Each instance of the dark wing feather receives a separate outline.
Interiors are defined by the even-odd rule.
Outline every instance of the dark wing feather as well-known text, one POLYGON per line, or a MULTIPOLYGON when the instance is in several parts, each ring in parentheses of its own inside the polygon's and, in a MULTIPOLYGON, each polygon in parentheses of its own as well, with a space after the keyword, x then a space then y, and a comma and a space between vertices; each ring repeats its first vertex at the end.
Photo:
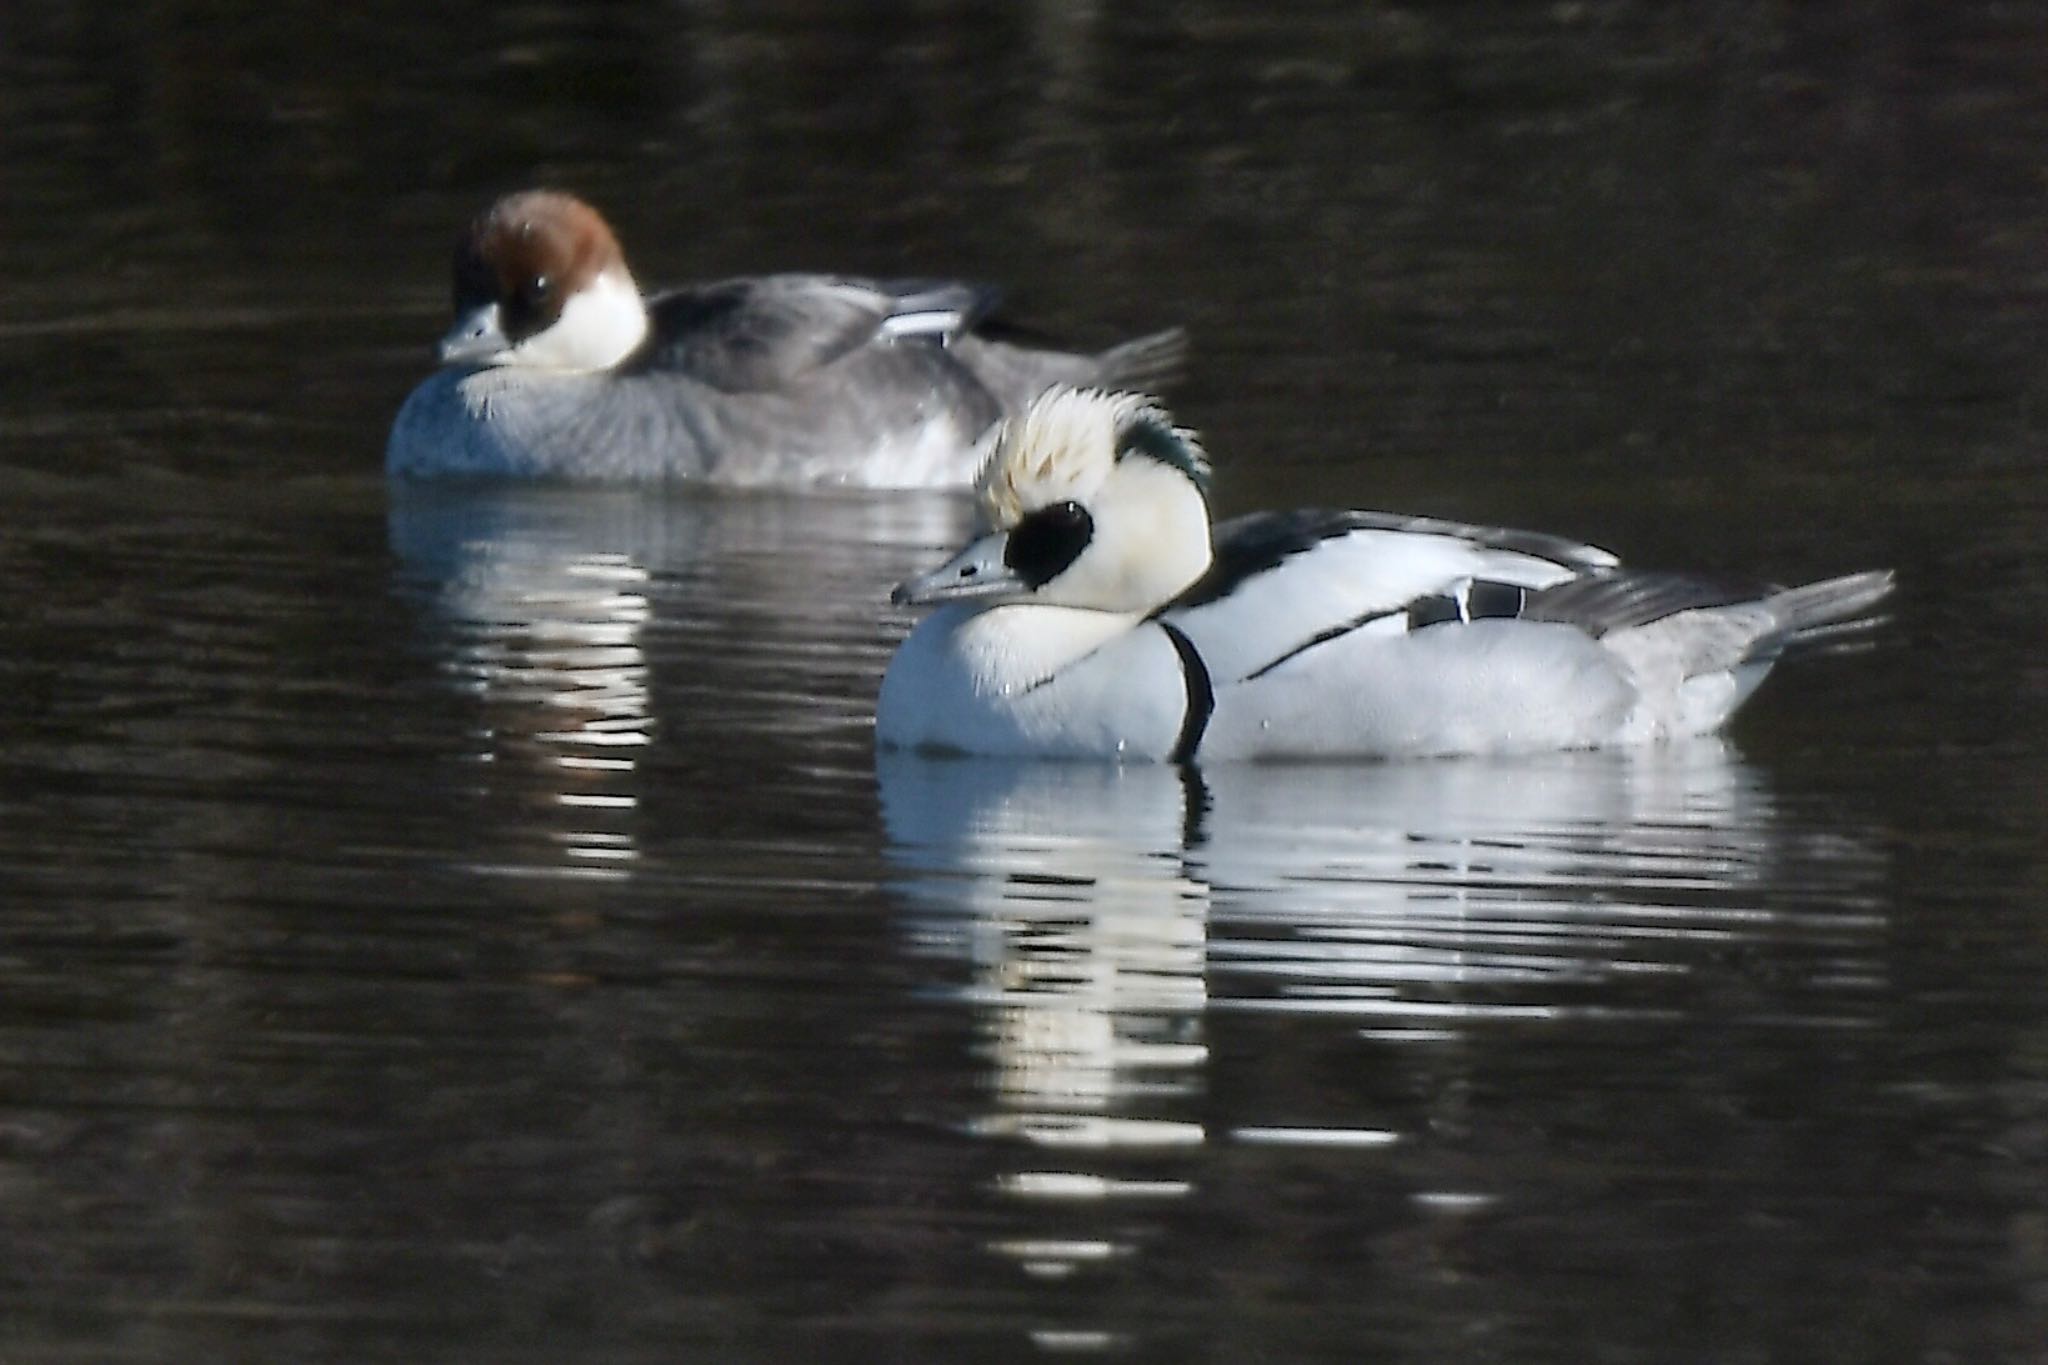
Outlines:
POLYGON ((1170 605, 1172 609, 1192 608, 1217 600, 1251 578, 1276 568, 1289 558, 1363 529, 1447 536, 1484 549, 1504 550, 1558 563, 1581 573, 1609 569, 1616 562, 1609 552, 1560 536, 1501 527, 1477 526, 1432 518, 1359 510, 1301 509, 1253 513, 1218 524, 1213 532, 1213 559, 1209 570, 1170 605))
POLYGON ((1525 619, 1573 624, 1596 637, 1615 631, 1644 625, 1687 610, 1720 607, 1757 601, 1769 596, 1773 588, 1758 581, 1669 572, 1616 571, 1568 581, 1531 594, 1522 612, 1525 619))

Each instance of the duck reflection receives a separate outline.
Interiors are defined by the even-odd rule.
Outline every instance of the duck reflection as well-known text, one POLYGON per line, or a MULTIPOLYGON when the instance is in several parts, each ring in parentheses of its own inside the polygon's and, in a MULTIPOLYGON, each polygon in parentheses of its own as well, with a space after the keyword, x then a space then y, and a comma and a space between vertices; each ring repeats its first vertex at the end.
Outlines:
POLYGON ((389 522, 392 545, 407 577, 427 591, 427 629, 443 675, 478 703, 471 758, 479 765, 478 787, 527 808, 523 827, 536 838, 513 865, 479 864, 479 870, 511 870, 603 878, 624 876, 636 855, 632 818, 639 801, 638 762, 653 733, 647 658, 641 637, 650 617, 648 582, 663 542, 651 537, 644 507, 617 493, 549 497, 509 490, 405 490, 395 494, 389 522))
POLYGON ((904 560, 956 534, 965 512, 959 499, 942 497, 728 496, 681 490, 512 486, 435 487, 394 484, 388 525, 400 593, 418 599, 421 635, 438 671, 466 700, 475 726, 466 736, 467 792, 481 807, 465 870, 528 876, 618 879, 636 871, 660 788, 646 769, 651 757, 683 747, 666 738, 685 732, 694 790, 760 774, 763 743, 796 726, 813 754, 819 729, 848 730, 864 755, 865 711, 886 643, 873 626, 883 586, 904 560))
MULTIPOLYGON (((985 1057, 986 1103, 965 1125, 975 1135, 1020 1140, 1029 1154, 996 1183, 1005 1196, 1080 1204, 1187 1196, 1198 1188, 1202 1148, 1280 1144, 1371 1152, 1410 1140, 1354 1089, 1304 1103, 1315 1087, 1274 1084, 1271 1112, 1259 1112, 1260 1076, 1229 1076, 1227 1115, 1203 1100, 1211 1084, 1210 1033, 1233 1016, 1293 1018, 1293 1050, 1326 1053, 1329 1043, 1299 1038, 1328 1020, 1364 1047, 1471 1041, 1487 1029, 1588 1025, 1743 1009, 1811 1024, 1855 1022, 1856 982, 1876 978, 1875 914, 1838 893, 1864 853, 1837 840, 1807 849, 1783 828, 1766 783, 1721 743, 1653 750, 1381 765, 1224 765, 1199 773, 1168 768, 881 756, 877 772, 909 950, 958 966, 947 995, 974 1010, 985 1057), (1790 965, 1748 996, 1713 967, 1730 950, 1768 944, 1790 965), (1785 893, 1818 878, 1832 891, 1788 910, 1785 893), (1152 1162, 1133 1174, 1130 1153, 1152 1162)), ((1038 1274, 1067 1274, 1133 1249, 1131 1223, 1114 1237, 1047 1234, 993 1245, 1038 1274)), ((1418 1206, 1479 1206, 1484 1193, 1421 1189, 1418 1206)), ((1058 1225, 1089 1229, 1097 1220, 1076 1214, 1058 1225)))
POLYGON ((1122 1112, 1136 1095, 1150 1108, 1191 1091, 1191 1076, 1207 1058, 1200 1041, 1208 891, 1179 865, 1186 792, 1173 769, 1100 766, 1029 770, 1058 780, 1018 781, 1018 768, 977 761, 939 764, 891 760, 884 762, 883 800, 899 867, 932 874, 901 884, 916 910, 910 924, 914 952, 972 964, 972 976, 956 994, 982 1011, 999 1111, 978 1122, 980 1131, 1018 1135, 1046 1148, 1197 1144, 1202 1134, 1194 1123, 1128 1117, 1122 1112))
POLYGON ((1457 1026, 1518 1018, 1673 1017, 1690 994, 1669 982, 1701 963, 1700 947, 1769 937, 1845 935, 1853 945, 1873 923, 1866 914, 1835 912, 1815 922, 1766 908, 1749 892, 1781 877, 1787 849, 1768 787, 1721 742, 1710 741, 1624 753, 1599 752, 1357 768, 1245 769, 1210 775, 1212 806, 1188 861, 1218 899, 1208 960, 1212 978, 1229 984, 1227 1007, 1243 1011, 1318 1012, 1362 1020, 1380 1037, 1420 1039, 1448 1036, 1457 1026))
MULTIPOLYGON (((1179 1199, 1193 1189, 1189 1179, 1155 1163, 1203 1144, 1207 1134, 1198 1113, 1207 1050, 1203 1037, 1208 888, 1184 867, 1185 824, 1202 809, 1201 790, 1172 768, 926 760, 886 754, 879 763, 883 806, 911 952, 964 967, 945 993, 975 1010, 992 1103, 964 1124, 975 1135, 1015 1141, 1034 1156, 996 1179, 1005 1198, 1071 1211, 1179 1199)), ((1055 1216, 1046 1234, 999 1238, 989 1248, 1035 1276, 1053 1278, 1120 1258, 1134 1249, 1125 1231, 1093 1227, 1089 1218, 1055 1216)))

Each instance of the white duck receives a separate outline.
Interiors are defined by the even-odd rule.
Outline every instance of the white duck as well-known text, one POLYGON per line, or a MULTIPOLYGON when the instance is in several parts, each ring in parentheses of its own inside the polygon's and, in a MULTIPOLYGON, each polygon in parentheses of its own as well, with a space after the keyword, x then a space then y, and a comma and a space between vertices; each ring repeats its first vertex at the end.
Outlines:
POLYGON ((1788 645, 1873 624, 1869 612, 1893 587, 1889 571, 1863 572, 1795 588, 1737 588, 1690 575, 1623 570, 1608 551, 1555 536, 1369 512, 1253 513, 1211 530, 1206 495, 1208 464, 1196 439, 1146 396, 1060 388, 1041 397, 1000 435, 979 480, 988 531, 939 568, 897 586, 894 602, 943 604, 911 632, 890 664, 878 700, 877 736, 881 746, 999 755, 1183 761, 1292 757, 1386 757, 1517 752, 1651 742, 1711 733, 1745 700, 1788 645))
POLYGON ((592 481, 693 479, 743 485, 849 484, 880 487, 963 486, 972 480, 993 424, 1054 383, 1156 383, 1171 377, 1185 355, 1185 335, 1172 329, 1086 356, 993 341, 980 330, 996 299, 987 288, 946 280, 888 281, 805 273, 736 278, 643 298, 607 222, 585 202, 561 192, 530 191, 503 197, 476 219, 458 243, 454 268, 456 322, 439 347, 444 367, 413 390, 395 419, 387 447, 387 472, 405 478, 535 478, 592 481))

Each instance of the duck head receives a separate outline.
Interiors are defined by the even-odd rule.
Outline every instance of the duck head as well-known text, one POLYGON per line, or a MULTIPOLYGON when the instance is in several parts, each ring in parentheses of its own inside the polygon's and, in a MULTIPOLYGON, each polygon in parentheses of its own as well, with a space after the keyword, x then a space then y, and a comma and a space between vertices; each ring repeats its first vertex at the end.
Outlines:
POLYGON ((523 366, 556 371, 585 372, 610 368, 633 352, 645 338, 649 324, 646 308, 611 228, 596 210, 570 194, 540 190, 503 196, 472 223, 458 243, 454 263, 455 324, 439 344, 443 364, 523 366))
POLYGON ((1030 603, 1144 615, 1169 601, 1204 573, 1211 559, 1206 459, 1194 433, 1176 426, 1158 403, 1143 395, 1057 387, 1041 396, 1002 431, 980 475, 978 490, 987 531, 943 566, 898 585, 891 597, 899 605, 982 599, 990 605, 1030 603))

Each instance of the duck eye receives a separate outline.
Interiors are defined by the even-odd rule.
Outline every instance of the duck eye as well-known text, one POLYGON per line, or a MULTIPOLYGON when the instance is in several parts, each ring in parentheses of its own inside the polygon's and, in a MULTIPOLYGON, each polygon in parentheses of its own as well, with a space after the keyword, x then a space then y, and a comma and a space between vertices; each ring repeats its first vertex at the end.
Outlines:
POLYGON ((1010 532, 1004 551, 1004 562, 1030 589, 1036 589, 1065 571, 1089 544, 1093 530, 1092 516, 1078 503, 1069 499, 1036 510, 1024 517, 1010 532))
POLYGON ((501 302, 507 335, 517 340, 538 330, 551 323, 554 310, 552 302, 553 279, 545 273, 524 278, 511 288, 501 302))

